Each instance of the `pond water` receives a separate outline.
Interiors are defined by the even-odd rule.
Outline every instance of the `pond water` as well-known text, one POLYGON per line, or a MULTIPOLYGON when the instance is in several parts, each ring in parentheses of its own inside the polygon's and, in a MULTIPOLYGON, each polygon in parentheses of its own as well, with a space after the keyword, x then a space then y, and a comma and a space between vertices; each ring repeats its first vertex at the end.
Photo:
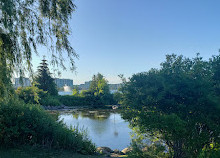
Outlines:
POLYGON ((130 134, 132 130, 128 127, 129 123, 122 119, 120 114, 111 110, 90 110, 86 109, 88 110, 78 110, 66 113, 66 112, 61 113, 59 117, 59 120, 63 120, 67 125, 68 126, 77 126, 78 124, 79 128, 82 128, 87 129, 88 135, 89 137, 92 141, 94 143, 99 147, 100 146, 106 146, 111 148, 112 149, 117 149, 121 150, 129 146, 131 141, 130 134))
MULTIPOLYGON (((58 94, 61 95, 72 95, 73 91, 72 93, 72 89, 71 91, 59 91, 58 94)), ((116 90, 110 90, 110 94, 111 92, 112 94, 118 91, 116 90)), ((82 90, 78 91, 81 92, 81 91, 82 90)))

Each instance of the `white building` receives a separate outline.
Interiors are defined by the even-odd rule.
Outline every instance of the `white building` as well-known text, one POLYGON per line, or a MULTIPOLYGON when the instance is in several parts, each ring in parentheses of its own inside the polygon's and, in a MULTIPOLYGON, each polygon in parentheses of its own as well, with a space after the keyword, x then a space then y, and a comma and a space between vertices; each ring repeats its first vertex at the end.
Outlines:
POLYGON ((66 84, 66 86, 73 87, 73 80, 69 79, 64 79, 54 78, 54 82, 56 83, 58 89, 59 88, 64 87, 66 84))
POLYGON ((88 90, 90 86, 91 82, 92 81, 88 81, 83 84, 78 85, 78 88, 81 90, 88 90))
POLYGON ((27 87, 31 86, 31 82, 30 82, 29 78, 25 78, 19 79, 21 78, 15 78, 15 82, 14 86, 15 88, 22 87, 27 87))

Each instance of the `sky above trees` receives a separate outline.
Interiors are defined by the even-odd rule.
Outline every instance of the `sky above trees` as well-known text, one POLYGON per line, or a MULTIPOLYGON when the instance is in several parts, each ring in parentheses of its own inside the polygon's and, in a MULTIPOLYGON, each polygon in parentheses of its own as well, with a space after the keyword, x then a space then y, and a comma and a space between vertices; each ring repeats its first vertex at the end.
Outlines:
MULTIPOLYGON (((220 22, 219 18, 220 12, 220 1, 216 0, 211 1, 199 0, 186 0, 182 1, 170 0, 165 1, 159 0, 119 0, 74 0, 77 7, 76 11, 73 15, 70 24, 72 31, 70 38, 71 45, 79 55, 79 60, 76 60, 76 72, 66 71, 62 72, 62 78, 69 78, 74 80, 74 84, 79 84, 92 79, 92 75, 99 73, 103 74, 110 83, 120 83, 120 78, 116 75, 123 74, 128 77, 135 73, 149 70, 151 68, 159 68, 161 63, 165 58, 165 54, 182 54, 188 57, 195 57, 196 53, 200 53, 202 57, 206 59, 219 53, 220 45, 220 22)), ((35 69, 43 57, 40 53, 40 57, 33 55, 33 65, 35 69)), ((38 52, 48 52, 46 48, 41 47, 38 52)))

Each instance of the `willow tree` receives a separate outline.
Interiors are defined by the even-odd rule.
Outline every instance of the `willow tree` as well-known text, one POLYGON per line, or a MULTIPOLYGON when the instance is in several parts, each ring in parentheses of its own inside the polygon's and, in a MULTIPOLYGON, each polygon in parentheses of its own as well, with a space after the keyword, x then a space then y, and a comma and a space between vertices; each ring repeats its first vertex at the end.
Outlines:
POLYGON ((0 97, 7 95, 7 92, 10 86, 10 76, 13 71, 15 71, 21 75, 27 70, 27 71, 31 72, 32 65, 31 61, 33 53, 39 54, 37 49, 39 45, 46 46, 49 50, 50 54, 51 62, 53 66, 59 66, 64 69, 66 69, 64 62, 63 55, 64 51, 68 55, 70 63, 70 69, 73 70, 74 68, 74 58, 78 57, 73 48, 72 48, 68 39, 68 35, 70 35, 69 21, 73 12, 76 8, 72 1, 73 0, 0 0, 0 73, 1 71, 0 80, 0 97))

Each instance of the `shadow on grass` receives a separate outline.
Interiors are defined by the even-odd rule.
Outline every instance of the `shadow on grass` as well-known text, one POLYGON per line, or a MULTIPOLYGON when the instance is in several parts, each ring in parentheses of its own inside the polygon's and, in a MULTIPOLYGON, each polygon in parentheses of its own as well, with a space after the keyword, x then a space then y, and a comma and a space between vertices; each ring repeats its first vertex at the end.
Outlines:
POLYGON ((0 148, 0 158, 101 158, 100 156, 96 155, 83 155, 76 153, 73 152, 68 150, 58 150, 50 149, 52 150, 46 149, 33 147, 29 147, 25 146, 27 147, 14 148, 12 149, 0 148))

